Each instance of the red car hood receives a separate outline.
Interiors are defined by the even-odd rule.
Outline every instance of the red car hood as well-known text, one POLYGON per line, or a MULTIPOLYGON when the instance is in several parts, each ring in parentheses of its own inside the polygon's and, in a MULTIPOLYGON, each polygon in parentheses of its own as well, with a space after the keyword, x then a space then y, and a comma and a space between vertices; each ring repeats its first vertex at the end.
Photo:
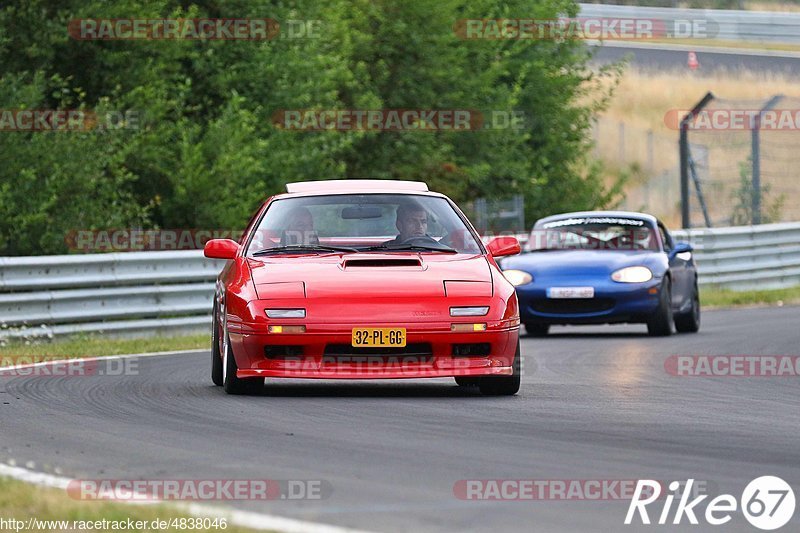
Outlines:
POLYGON ((482 255, 466 254, 436 254, 394 253, 388 254, 360 253, 355 254, 291 257, 277 256, 248 259, 253 279, 260 299, 287 298, 362 298, 366 295, 377 298, 387 298, 445 296, 492 296, 492 280, 488 261, 482 255))

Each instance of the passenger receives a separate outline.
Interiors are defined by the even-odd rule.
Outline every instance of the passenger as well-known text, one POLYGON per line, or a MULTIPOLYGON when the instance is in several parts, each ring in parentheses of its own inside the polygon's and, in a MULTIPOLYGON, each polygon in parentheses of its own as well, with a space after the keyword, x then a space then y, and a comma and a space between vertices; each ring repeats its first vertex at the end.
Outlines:
POLYGON ((314 245, 319 244, 319 240, 318 236, 314 230, 314 223, 312 213, 305 207, 297 207, 292 210, 287 217, 288 222, 286 228, 283 232, 281 240, 281 246, 294 245, 314 245))

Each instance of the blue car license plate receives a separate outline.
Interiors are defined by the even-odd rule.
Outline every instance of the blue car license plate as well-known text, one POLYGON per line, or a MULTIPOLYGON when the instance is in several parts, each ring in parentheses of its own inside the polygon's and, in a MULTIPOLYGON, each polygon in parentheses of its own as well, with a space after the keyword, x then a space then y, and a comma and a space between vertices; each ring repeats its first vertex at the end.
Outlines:
POLYGON ((594 297, 594 287, 551 287, 547 289, 547 297, 554 299, 572 299, 576 298, 585 299, 590 299, 594 297))

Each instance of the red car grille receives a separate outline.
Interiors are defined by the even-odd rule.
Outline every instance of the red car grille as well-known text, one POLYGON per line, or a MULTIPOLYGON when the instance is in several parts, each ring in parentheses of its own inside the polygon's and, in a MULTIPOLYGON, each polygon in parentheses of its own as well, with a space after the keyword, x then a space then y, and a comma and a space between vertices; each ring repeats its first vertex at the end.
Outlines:
POLYGON ((432 357, 433 353, 432 348, 430 343, 410 343, 403 347, 371 347, 355 348, 348 344, 329 344, 325 346, 324 356, 399 356, 403 356, 432 357))

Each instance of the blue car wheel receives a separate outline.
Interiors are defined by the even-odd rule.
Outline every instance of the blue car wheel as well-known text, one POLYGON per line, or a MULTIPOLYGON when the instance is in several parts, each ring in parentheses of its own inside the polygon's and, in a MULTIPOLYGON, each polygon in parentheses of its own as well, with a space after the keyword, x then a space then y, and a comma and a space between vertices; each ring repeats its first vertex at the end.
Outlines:
POLYGON ((671 282, 669 277, 665 277, 661 285, 659 295, 659 305, 647 321, 648 332, 650 336, 668 336, 672 334, 673 321, 671 291, 671 282))
POLYGON ((695 333, 699 331, 700 323, 700 314, 699 291, 695 282, 690 309, 685 313, 675 315, 675 326, 677 331, 681 333, 695 333))
POLYGON ((528 335, 534 337, 543 337, 547 335, 549 331, 549 324, 531 323, 525 323, 525 328, 528 335))

